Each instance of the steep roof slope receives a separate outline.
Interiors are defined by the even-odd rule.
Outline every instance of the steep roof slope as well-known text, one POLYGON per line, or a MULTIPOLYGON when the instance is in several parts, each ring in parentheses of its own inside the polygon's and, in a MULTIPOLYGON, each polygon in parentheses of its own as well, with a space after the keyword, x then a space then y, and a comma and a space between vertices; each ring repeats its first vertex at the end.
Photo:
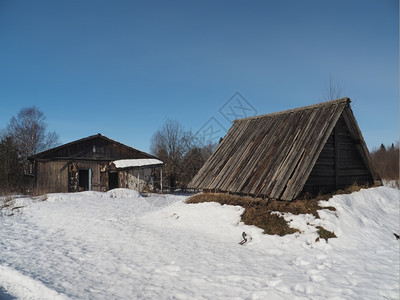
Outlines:
POLYGON ((307 179, 323 147, 342 113, 346 110, 345 119, 354 139, 360 140, 360 151, 368 166, 370 166, 368 152, 355 119, 349 105, 350 99, 344 98, 314 105, 271 114, 236 120, 223 140, 188 186, 192 188, 222 192, 227 192, 245 194, 256 196, 266 196, 272 198, 286 200, 293 200, 300 194, 307 179))

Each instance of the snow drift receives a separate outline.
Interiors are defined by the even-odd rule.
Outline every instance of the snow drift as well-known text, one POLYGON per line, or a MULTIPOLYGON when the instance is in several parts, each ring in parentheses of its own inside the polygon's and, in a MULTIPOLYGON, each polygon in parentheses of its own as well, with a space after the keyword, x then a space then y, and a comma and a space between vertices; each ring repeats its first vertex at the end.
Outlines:
POLYGON ((184 204, 186 196, 154 195, 146 197, 132 191, 120 189, 106 193, 90 192, 71 194, 49 194, 46 199, 21 198, 13 200, 13 206, 25 206, 10 217, 11 205, 0 220, 0 286, 19 299, 227 299, 399 299, 399 241, 392 235, 399 231, 399 189, 380 187, 345 195, 335 196, 328 201, 321 202, 321 206, 334 206, 337 211, 319 210, 320 220, 310 215, 284 215, 301 232, 283 237, 263 235, 261 229, 243 224, 240 220, 243 207, 222 205, 216 203, 184 204), (336 233, 337 239, 316 241, 318 224, 336 233), (239 245, 244 231, 251 238, 243 246, 239 245))

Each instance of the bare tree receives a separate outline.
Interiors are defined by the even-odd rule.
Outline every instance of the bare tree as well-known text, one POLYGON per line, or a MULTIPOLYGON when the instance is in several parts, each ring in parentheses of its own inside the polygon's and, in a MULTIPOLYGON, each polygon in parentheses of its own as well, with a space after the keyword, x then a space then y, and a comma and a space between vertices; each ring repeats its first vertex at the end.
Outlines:
MULTIPOLYGON (((12 137, 19 151, 20 155, 26 163, 27 159, 30 156, 53 147, 59 144, 59 136, 54 132, 47 132, 47 126, 43 112, 33 105, 32 107, 22 108, 16 117, 12 117, 7 128, 7 135, 12 137)), ((28 166, 26 164, 25 171, 26 173, 28 166)))
POLYGON ((186 154, 183 159, 182 166, 182 182, 185 187, 193 178, 211 155, 215 149, 216 145, 211 143, 204 146, 198 145, 194 145, 186 154))
POLYGON ((174 189, 176 187, 180 172, 180 167, 183 157, 187 150, 187 146, 190 141, 188 134, 184 132, 183 126, 177 121, 173 120, 167 120, 161 128, 154 133, 151 142, 151 152, 164 162, 164 170, 166 174, 167 183, 170 189, 174 189))
POLYGON ((323 95, 323 99, 324 101, 328 101, 336 99, 343 98, 344 96, 343 90, 338 82, 334 80, 332 76, 330 76, 329 79, 329 84, 325 91, 323 95))
POLYGON ((178 186, 184 188, 196 174, 197 172, 211 154, 214 147, 213 145, 208 145, 202 146, 198 140, 191 131, 185 131, 183 126, 178 122, 174 120, 167 120, 160 129, 155 132, 151 141, 151 152, 164 162, 164 168, 166 184, 172 191, 178 186))

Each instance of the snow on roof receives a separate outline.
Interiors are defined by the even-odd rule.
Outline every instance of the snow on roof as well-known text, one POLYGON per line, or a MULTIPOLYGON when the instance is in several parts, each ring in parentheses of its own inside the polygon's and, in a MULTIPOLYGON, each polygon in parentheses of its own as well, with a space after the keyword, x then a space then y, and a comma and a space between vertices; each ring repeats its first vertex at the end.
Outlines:
POLYGON ((119 160, 113 161, 114 164, 116 168, 120 168, 139 167, 155 165, 159 165, 163 164, 163 162, 157 159, 122 159, 124 160, 119 160))

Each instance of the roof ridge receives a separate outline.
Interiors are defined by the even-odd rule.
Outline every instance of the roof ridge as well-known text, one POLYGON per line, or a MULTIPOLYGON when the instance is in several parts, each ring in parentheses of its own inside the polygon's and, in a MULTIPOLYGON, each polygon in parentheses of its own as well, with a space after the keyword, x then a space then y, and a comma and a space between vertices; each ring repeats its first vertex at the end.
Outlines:
POLYGON ((290 113, 300 111, 322 107, 335 104, 341 103, 343 102, 350 103, 351 101, 349 97, 345 97, 343 98, 337 99, 315 104, 297 108, 282 111, 266 114, 249 117, 233 120, 234 123, 238 122, 245 121, 267 117, 290 113))

